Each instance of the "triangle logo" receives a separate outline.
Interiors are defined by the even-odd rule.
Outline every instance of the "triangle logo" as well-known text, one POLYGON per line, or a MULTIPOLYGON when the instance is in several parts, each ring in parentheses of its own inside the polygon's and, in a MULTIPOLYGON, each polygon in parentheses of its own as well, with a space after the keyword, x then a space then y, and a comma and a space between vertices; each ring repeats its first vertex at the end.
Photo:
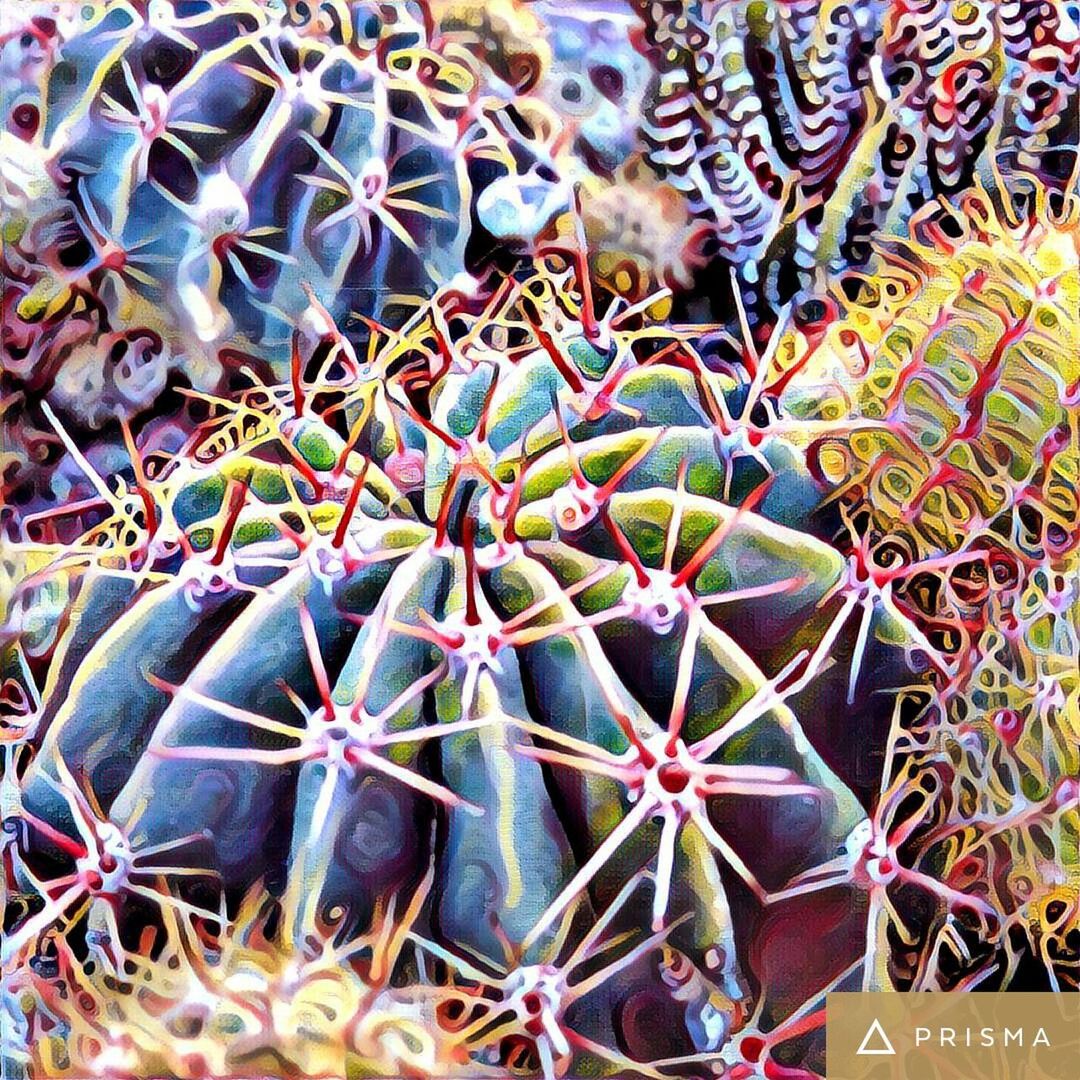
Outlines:
POLYGON ((883 1056, 896 1054, 895 1050, 878 1019, 874 1019, 868 1028, 860 1045, 855 1056, 883 1056))

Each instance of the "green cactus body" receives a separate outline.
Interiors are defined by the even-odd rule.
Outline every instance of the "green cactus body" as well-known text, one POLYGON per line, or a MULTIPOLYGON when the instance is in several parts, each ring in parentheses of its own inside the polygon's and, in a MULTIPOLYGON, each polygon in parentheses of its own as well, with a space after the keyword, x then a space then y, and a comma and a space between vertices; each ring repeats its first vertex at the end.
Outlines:
MULTIPOLYGON (((644 359, 671 340, 646 321, 612 333, 608 350, 568 348, 557 361, 541 343, 515 363, 476 362, 464 351, 430 390, 428 418, 394 377, 357 389, 343 411, 350 438, 296 402, 267 398, 252 441, 171 461, 143 486, 156 526, 114 554, 128 569, 110 569, 108 548, 92 564, 60 563, 83 605, 103 604, 93 640, 74 623, 60 630, 55 659, 71 679, 46 706, 40 748, 23 777, 24 807, 60 831, 35 840, 36 858, 58 858, 86 809, 63 794, 70 763, 76 763, 97 807, 127 840, 134 869, 91 895, 89 925, 105 935, 118 919, 120 940, 159 908, 203 911, 199 899, 215 880, 229 897, 280 881, 285 949, 326 936, 367 949, 393 899, 422 890, 420 951, 499 968, 510 950, 519 965, 554 965, 563 942, 638 889, 650 895, 648 935, 675 919, 669 941, 718 991, 729 1030, 748 989, 730 919, 730 884, 760 897, 841 850, 864 815, 857 800, 811 745, 777 683, 785 666, 810 684, 836 631, 834 594, 845 565, 835 550, 783 523, 815 489, 807 472, 766 493, 771 460, 784 460, 780 440, 747 459, 717 431, 714 418, 727 389, 721 377, 644 359), (750 655, 711 613, 756 597, 766 601, 785 633, 750 655), (421 433, 427 441, 422 487, 411 496, 391 481, 392 460, 421 433), (139 851, 176 849, 187 872, 178 879, 140 877, 139 851)), ((603 990, 618 995, 651 976, 634 965, 603 990)), ((464 1048, 477 1062, 500 1050, 480 1029, 464 1048)), ((43 925, 14 932, 6 950, 31 949, 43 925)), ((552 295, 543 320, 566 325, 574 313, 552 295)), ((395 967, 397 980, 420 978, 416 952, 395 967)), ((432 327, 418 322, 412 343, 422 349, 432 327)), ((499 317, 526 319, 514 298, 499 317)), ((566 1057, 556 1037, 543 1051, 566 1057)))

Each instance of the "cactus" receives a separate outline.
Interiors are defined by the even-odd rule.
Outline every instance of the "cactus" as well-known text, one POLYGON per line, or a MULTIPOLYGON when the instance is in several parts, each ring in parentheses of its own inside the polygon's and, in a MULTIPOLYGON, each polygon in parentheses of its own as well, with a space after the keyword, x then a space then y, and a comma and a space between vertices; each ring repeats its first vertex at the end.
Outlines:
POLYGON ((231 936, 230 904, 263 888, 280 906, 276 946, 306 965, 327 949, 362 963, 335 975, 406 1022, 412 992, 436 995, 453 1052, 480 1063, 520 1054, 549 1072, 583 1056, 632 1069, 619 1045, 649 1046, 645 1028, 619 1029, 616 1001, 669 991, 659 949, 687 980, 711 987, 699 1012, 679 1005, 682 1053, 716 1053, 745 1014, 749 984, 733 933, 732 904, 763 903, 793 877, 835 857, 865 818, 856 798, 808 741, 786 701, 812 687, 851 609, 838 598, 845 564, 830 547, 793 527, 817 497, 816 485, 780 433, 745 449, 733 433, 734 380, 707 370, 688 336, 658 323, 665 297, 595 313, 568 260, 552 254, 487 297, 440 293, 402 332, 379 329, 382 345, 360 363, 334 328, 327 336, 348 374, 312 382, 298 340, 292 380, 218 401, 183 453, 144 461, 133 435, 128 479, 99 480, 98 521, 67 542, 47 571, 70 590, 73 618, 53 635, 45 695, 22 729, 17 835, 10 846, 18 881, 43 897, 5 939, 5 962, 82 947, 118 979, 143 937, 189 919, 200 932, 231 936), (739 647, 721 612, 760 605, 785 626, 784 640, 739 647), (607 927, 628 949, 578 986, 571 971, 602 946, 607 927), (477 1017, 495 1001, 519 1017, 489 1028, 477 1017), (586 984, 604 1007, 571 1009, 586 984), (528 1017, 534 999, 542 1002, 540 1028, 528 1017))
POLYGON ((591 173, 578 158, 557 151, 563 124, 540 99, 517 98, 455 28, 452 9, 434 22, 425 4, 249 4, 117 3, 75 6, 59 20, 47 5, 10 4, 3 21, 4 172, 5 497, 25 513, 72 497, 80 482, 56 460, 54 435, 37 406, 43 398, 70 423, 93 433, 97 467, 112 473, 122 450, 117 423, 154 412, 160 445, 174 450, 187 420, 172 389, 223 390, 246 363, 280 375, 287 369, 292 332, 313 289, 334 319, 362 344, 368 317, 394 322, 464 270, 471 214, 501 242, 531 242, 568 203, 568 183, 591 173))
MULTIPOLYGON (((1076 736, 1080 730, 1077 558, 1077 409, 1080 281, 1076 196, 1054 209, 1041 192, 1035 220, 1017 220, 999 195, 978 188, 962 197, 959 208, 918 215, 911 236, 882 241, 877 274, 854 276, 853 302, 836 290, 844 315, 813 334, 790 334, 777 350, 777 367, 766 380, 791 414, 843 426, 809 445, 812 471, 830 483, 869 567, 922 634, 927 675, 907 693, 893 738, 894 771, 885 773, 875 828, 894 877, 902 862, 892 836, 902 836, 907 867, 928 867, 928 882, 979 884, 982 931, 975 935, 948 922, 909 919, 900 933, 915 946, 907 956, 881 957, 883 978, 920 989, 1012 984, 1023 958, 1032 956, 1057 990, 1077 986, 1076 891, 1079 882, 1076 736), (957 958, 958 973, 944 974, 941 951, 957 958), (915 792, 922 808, 902 805, 915 792)), ((904 924, 896 909, 881 918, 904 924)))
MULTIPOLYGON (((151 409, 173 384, 215 390, 245 357, 285 364, 295 315, 305 306, 303 285, 316 288, 339 318, 353 309, 378 316, 391 297, 406 298, 461 268, 460 212, 470 195, 445 139, 477 73, 431 51, 417 5, 397 5, 377 16, 359 7, 346 18, 301 5, 305 14, 245 2, 178 14, 168 2, 74 6, 75 18, 60 21, 14 7, 6 54, 25 46, 20 82, 6 90, 14 131, 5 133, 4 157, 21 162, 5 203, 5 310, 15 335, 4 342, 24 405, 9 403, 13 449, 34 423, 49 438, 36 404, 44 392, 54 409, 97 432, 151 409), (401 73, 422 62, 433 68, 427 87, 401 73)), ((47 495, 68 498, 66 485, 41 476, 41 460, 28 448, 7 480, 26 506, 47 495)), ((114 454, 119 440, 101 438, 114 454)))
POLYGON ((855 514, 865 509, 875 530, 904 540, 915 554, 954 552, 979 535, 1024 559, 1061 558, 1074 546, 1078 518, 1073 480, 1075 435, 1072 410, 1080 378, 1080 339, 1074 312, 1080 299, 1075 198, 1061 215, 1044 208, 1034 223, 1004 220, 988 194, 966 194, 959 211, 917 220, 912 238, 881 246, 881 272, 865 280, 845 319, 830 327, 821 342, 790 341, 781 363, 795 372, 788 382, 789 406, 806 415, 856 414, 865 421, 857 434, 823 439, 814 450, 819 469, 843 489, 855 514), (849 371, 860 375, 853 401, 850 392, 849 371))
POLYGON ((1080 35, 1074 5, 1059 2, 1043 5, 973 0, 872 3, 861 0, 778 2, 755 0, 710 4, 687 0, 641 1, 633 4, 644 24, 647 48, 658 70, 643 129, 646 157, 658 174, 680 191, 710 237, 709 252, 737 266, 753 317, 771 326, 778 306, 795 293, 812 296, 826 274, 867 263, 878 231, 903 232, 913 211, 940 196, 956 197, 980 177, 986 184, 1008 174, 1011 194, 1022 202, 1028 174, 1061 198, 1077 186, 1076 155, 1069 144, 1076 125, 1080 35))

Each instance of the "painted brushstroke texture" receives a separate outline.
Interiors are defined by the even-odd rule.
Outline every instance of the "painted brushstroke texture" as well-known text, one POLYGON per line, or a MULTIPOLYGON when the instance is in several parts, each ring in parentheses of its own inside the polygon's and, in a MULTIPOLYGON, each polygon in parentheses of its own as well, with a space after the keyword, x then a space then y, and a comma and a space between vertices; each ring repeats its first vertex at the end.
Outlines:
POLYGON ((469 1077, 813 1078, 824 1073, 824 996, 831 990, 1078 989, 1080 865, 1080 177, 1078 5, 1052 0, 538 0, 9 2, 0 7, 3 286, 0 877, 4 903, 0 1059, 4 1078, 469 1077))

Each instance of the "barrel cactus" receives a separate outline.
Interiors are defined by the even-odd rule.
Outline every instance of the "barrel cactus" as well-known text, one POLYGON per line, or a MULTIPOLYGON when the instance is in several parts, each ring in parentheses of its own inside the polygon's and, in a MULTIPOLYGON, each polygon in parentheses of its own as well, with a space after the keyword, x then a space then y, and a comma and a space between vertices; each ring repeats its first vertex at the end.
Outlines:
POLYGON ((196 385, 211 385, 220 349, 257 341, 263 354, 277 340, 288 348, 288 328, 303 298, 301 281, 318 289, 340 316, 339 290, 377 280, 383 296, 352 296, 352 307, 378 315, 386 294, 422 291, 431 274, 450 276, 462 261, 454 235, 467 191, 460 186, 453 159, 439 147, 476 74, 430 51, 419 9, 399 4, 394 19, 354 11, 345 22, 305 8, 307 15, 250 4, 211 7, 187 16, 166 3, 82 8, 84 22, 67 41, 52 41, 56 59, 46 71, 41 113, 24 154, 40 160, 71 220, 67 245, 51 245, 21 253, 60 256, 60 264, 40 266, 18 306, 20 317, 37 320, 86 297, 111 326, 129 329, 148 320, 196 385), (427 86, 402 75, 425 56, 431 70, 427 86), (443 266, 425 265, 416 241, 436 245, 443 266), (396 215, 413 215, 406 230, 396 215))
POLYGON ((1080 282, 1076 196, 1056 205, 1037 187, 1037 214, 1019 221, 1001 189, 969 191, 956 207, 918 215, 910 235, 881 242, 877 273, 855 275, 833 300, 844 314, 812 335, 792 334, 778 347, 777 366, 766 380, 794 415, 845 426, 810 443, 811 470, 833 488, 852 541, 866 552, 868 567, 920 634, 923 680, 910 688, 895 733, 894 772, 884 775, 878 826, 895 873, 901 859, 886 837, 903 836, 903 858, 946 886, 978 884, 981 930, 911 917, 903 935, 910 947, 881 960, 897 982, 925 989, 1012 983, 1023 963, 1034 960, 1054 988, 1076 987, 1078 790, 1077 577, 1077 410, 1080 282))
POLYGON ((818 440, 812 456, 820 475, 836 485, 854 513, 864 513, 875 532, 903 540, 913 554, 952 553, 981 536, 1025 561, 1062 559, 1075 544, 1077 505, 1071 488, 1074 465, 1073 401, 1080 378, 1076 313, 1079 291, 1075 198, 1057 215, 1045 204, 1035 221, 1012 221, 985 190, 964 196, 959 210, 923 215, 909 239, 881 245, 879 272, 871 277, 852 276, 857 293, 845 316, 811 341, 805 337, 786 341, 779 361, 789 406, 804 416, 858 416, 859 431, 818 440))
MULTIPOLYGON (((43 398, 71 424, 93 433, 99 468, 111 473, 122 447, 117 423, 153 412, 161 445, 176 449, 173 426, 186 423, 174 389, 222 390, 251 363, 279 377, 287 370, 292 334, 312 291, 356 342, 366 339, 366 317, 399 321, 441 286, 493 252, 466 257, 473 212, 498 243, 529 244, 568 203, 570 181, 591 175, 583 159, 554 149, 564 137, 561 121, 526 84, 516 88, 455 24, 452 5, 433 14, 424 3, 299 4, 118 2, 69 6, 62 19, 47 4, 9 4, 2 28, 4 277, 5 496, 26 512, 69 497, 79 481, 58 462, 52 432, 37 406, 43 398)), ((541 38, 537 64, 548 65, 541 38)))
POLYGON ((445 142, 478 73, 431 49, 419 5, 329 10, 248 3, 184 6, 155 0, 142 4, 70 5, 72 17, 57 20, 48 5, 14 5, 6 14, 5 54, 13 63, 5 94, 4 159, 20 162, 4 192, 5 367, 16 383, 6 420, 11 437, 10 493, 26 506, 68 497, 67 483, 48 468, 27 435, 36 428, 47 444, 50 433, 36 406, 42 396, 81 427, 99 432, 104 454, 117 449, 115 422, 157 408, 159 424, 167 422, 169 409, 156 405, 174 385, 217 389, 244 360, 286 364, 292 327, 306 303, 303 286, 315 287, 336 316, 382 314, 388 299, 423 295, 462 266, 461 210, 469 201, 469 186, 445 142), (431 70, 426 84, 407 75, 418 63, 431 70))
MULTIPOLYGON (((65 597, 62 625, 13 645, 13 687, 28 669, 49 671, 40 703, 30 699, 12 753, 18 780, 6 847, 25 910, 3 943, 5 964, 21 958, 32 983, 53 986, 91 959, 99 976, 138 986, 145 957, 185 956, 178 987, 199 955, 222 987, 221 949, 233 948, 238 903, 274 905, 247 910, 247 929, 301 973, 325 964, 350 1005, 327 1039, 351 1060, 375 1053, 355 1033, 381 1009, 391 1031, 433 1016, 439 1067, 539 1068, 545 1076, 584 1066, 631 1071, 667 1057, 717 1057, 749 1017, 753 976, 731 912, 759 908, 794 878, 844 854, 866 820, 854 792, 811 744, 788 700, 814 691, 850 612, 843 557, 797 525, 819 492, 782 432, 747 441, 736 433, 737 386, 707 367, 687 334, 663 325, 666 298, 613 306, 585 324, 587 284, 554 255, 481 297, 441 293, 401 332, 385 331, 368 361, 356 360, 332 327, 326 344, 350 370, 319 379, 298 354, 290 382, 208 401, 209 416, 181 454, 144 458, 133 435, 131 469, 100 484, 97 506, 72 509, 75 533, 20 585, 16 600, 59 580, 65 597), (674 1021, 662 1038, 654 1033, 657 1007, 674 1021)), ((115 1030, 118 1056, 163 1053, 184 1076, 183 1036, 152 1029, 138 992, 115 1030)), ((217 1033, 218 1068, 238 1069, 246 1052, 300 1053, 279 1026, 256 1036, 217 1033)), ((842 973, 842 956, 810 965, 808 996, 842 973)), ((40 1032, 63 1004, 46 993, 25 1021, 40 1032)), ((89 1032, 71 1066, 76 1070, 109 1048, 89 1032)), ((859 943, 859 904, 836 934, 859 943)), ((74 1031, 90 1018, 54 1019, 74 1031)))

